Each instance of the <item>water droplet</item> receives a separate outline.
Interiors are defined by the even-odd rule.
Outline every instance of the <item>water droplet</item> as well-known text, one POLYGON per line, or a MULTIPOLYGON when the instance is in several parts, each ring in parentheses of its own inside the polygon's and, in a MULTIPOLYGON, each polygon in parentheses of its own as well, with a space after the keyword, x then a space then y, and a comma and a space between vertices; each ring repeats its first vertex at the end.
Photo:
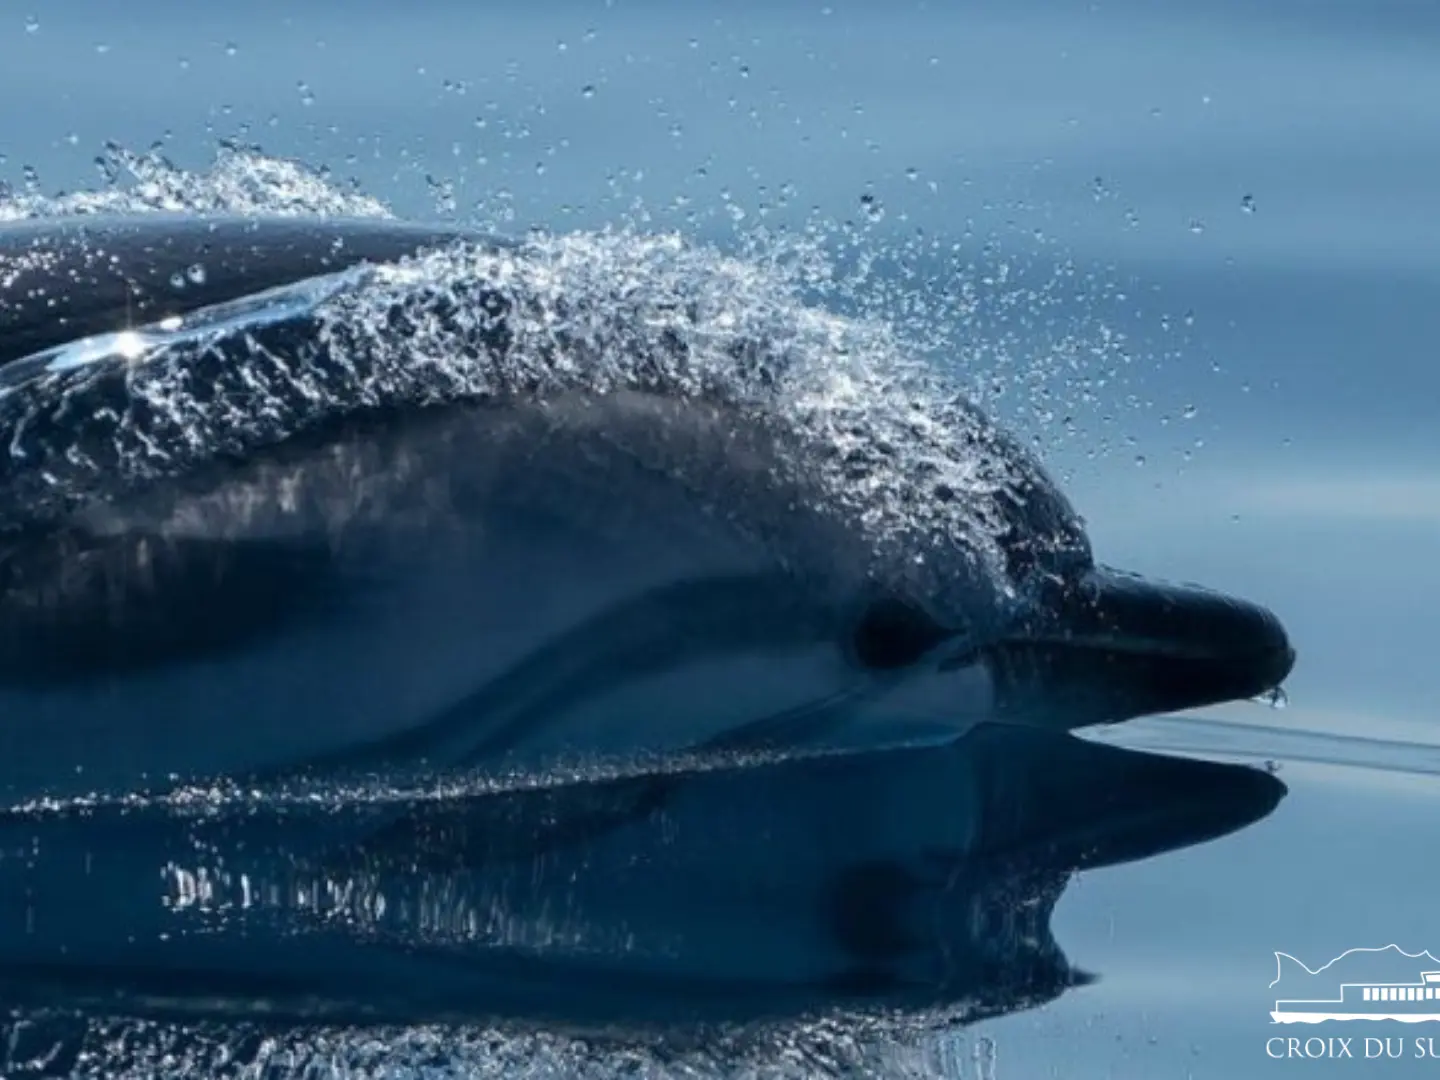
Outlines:
POLYGON ((206 280, 206 270, 203 264, 197 263, 190 266, 186 272, 186 276, 189 282, 195 285, 203 285, 206 280))
POLYGON ((38 19, 35 15, 31 15, 26 18, 24 26, 25 32, 29 34, 37 33, 40 28, 40 24, 38 19))
POLYGON ((875 224, 884 218, 884 209, 875 195, 867 192, 860 199, 862 210, 868 220, 875 224))
POLYGON ((1182 412, 1182 417, 1187 420, 1194 419, 1198 414, 1198 409, 1193 403, 1185 406, 1182 412))
POLYGON ((742 79, 748 79, 750 74, 750 69, 748 65, 741 65, 737 71, 742 79))
POLYGON ((1147 461, 1146 456, 1142 454, 1137 454, 1134 459, 1134 462, 1137 467, 1142 467, 1146 465, 1147 461))
POLYGON ((563 40, 559 40, 556 44, 557 51, 564 54, 568 49, 568 44, 563 40))
POLYGON ((535 166, 535 172, 537 176, 543 176, 546 171, 546 165, 542 162, 537 162, 535 166))
POLYGON ((170 285, 177 290, 185 288, 186 282, 184 275, 178 272, 172 274, 169 280, 170 285))
POLYGON ((1257 696, 1251 700, 1257 703, 1265 705, 1275 710, 1281 710, 1287 708, 1289 704, 1288 693, 1281 687, 1277 686, 1257 696))
POLYGON ((583 38, 584 42, 593 42, 597 36, 597 31, 593 28, 588 28, 584 31, 583 38))
MULTIPOLYGON (((437 213, 443 215, 453 214, 458 206, 453 182, 439 179, 431 175, 427 175, 426 181, 432 195, 437 213)), ((505 198, 504 194, 498 194, 497 198, 505 198)))
POLYGON ((1255 213, 1255 201, 1253 195, 1247 194, 1242 197, 1241 204, 1242 212, 1249 214, 1255 213))
POLYGON ((102 55, 109 53, 112 47, 107 43, 97 43, 95 46, 95 53, 102 55))
POLYGON ((224 48, 226 55, 232 57, 238 55, 238 46, 232 42, 227 42, 224 48))
POLYGON ((297 83, 297 91, 299 92, 302 104, 307 107, 313 105, 315 99, 314 94, 311 88, 305 81, 302 80, 297 83))
POLYGON ((179 67, 183 70, 188 70, 192 64, 189 58, 181 56, 178 61, 179 67))
POLYGON ((917 180, 919 175, 918 170, 913 166, 906 169, 905 173, 907 180, 913 181, 917 180))
POLYGON ((593 98, 596 92, 595 85, 588 84, 582 87, 581 93, 582 98, 589 99, 593 98))
POLYGON ((1189 230, 1192 234, 1199 235, 1203 233, 1205 228, 1203 223, 1197 219, 1191 221, 1189 225, 1189 230))
POLYGON ((995 1080, 996 1076, 997 1048, 994 1040, 987 1036, 979 1036, 975 1041, 972 1052, 977 1080, 995 1080))

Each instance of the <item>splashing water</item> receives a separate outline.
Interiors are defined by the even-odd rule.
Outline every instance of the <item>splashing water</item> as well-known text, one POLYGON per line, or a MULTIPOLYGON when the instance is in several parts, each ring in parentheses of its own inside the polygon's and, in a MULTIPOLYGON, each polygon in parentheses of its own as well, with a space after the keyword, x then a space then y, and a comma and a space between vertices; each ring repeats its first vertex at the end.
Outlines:
POLYGON ((141 155, 111 142, 95 162, 107 186, 100 190, 48 196, 32 189, 0 199, 0 222, 45 218, 162 212, 391 218, 389 210, 375 198, 336 190, 324 177, 298 163, 267 157, 257 151, 232 144, 223 144, 210 171, 195 174, 176 167, 157 151, 141 155))
MULTIPOLYGON (((311 345, 281 356, 240 327, 149 328, 60 371, 53 364, 0 399, 0 420, 10 432, 10 521, 18 512, 32 519, 115 493, 115 483, 145 483, 175 475, 219 454, 248 452, 358 408, 480 400, 508 392, 644 390, 724 402, 776 428, 793 450, 789 463, 823 506, 861 524, 888 573, 909 577, 944 606, 949 583, 935 567, 958 550, 976 561, 1009 593, 1000 543, 1028 498, 1048 486, 1037 462, 989 422, 892 324, 876 317, 843 316, 806 302, 806 292, 835 277, 818 241, 773 239, 768 259, 734 257, 669 236, 613 231, 536 237, 516 246, 463 242, 395 265, 357 270, 329 282, 306 282, 311 345)), ((387 215, 375 200, 341 194, 301 167, 227 147, 210 174, 187 174, 160 160, 111 151, 132 181, 106 191, 49 199, 33 194, 0 205, 0 219, 166 210, 235 214, 387 215)), ((1067 520, 1036 543, 1059 551, 1078 542, 1067 520)))

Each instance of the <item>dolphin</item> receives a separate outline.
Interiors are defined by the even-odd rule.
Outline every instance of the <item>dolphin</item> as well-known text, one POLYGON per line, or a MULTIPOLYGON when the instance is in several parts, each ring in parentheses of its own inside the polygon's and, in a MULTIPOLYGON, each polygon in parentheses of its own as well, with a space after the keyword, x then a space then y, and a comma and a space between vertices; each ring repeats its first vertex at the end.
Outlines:
MULTIPOLYGON (((452 350, 511 374, 477 391, 440 376, 421 348, 423 318, 399 304, 387 311, 382 344, 315 314, 328 298, 365 290, 368 272, 455 244, 501 245, 484 236, 385 222, 154 217, 34 224, 0 230, 0 424, 10 451, 0 462, 0 790, 13 800, 235 778, 476 769, 542 769, 594 758, 851 748, 940 739, 990 720, 1069 729, 1256 695, 1281 683, 1295 660, 1283 627, 1267 609, 1213 592, 1140 579, 1096 565, 1077 514, 1037 461, 991 425, 972 449, 1010 466, 1018 482, 994 499, 1003 566, 997 582, 966 537, 935 529, 878 545, 865 516, 815 480, 834 449, 802 440, 761 403, 678 389, 651 375, 618 386, 550 385, 517 360, 525 304, 488 287, 461 297, 484 315, 452 350)), ((604 316, 583 346, 600 353, 637 348, 621 314, 604 316)), ((453 296, 423 319, 462 320, 453 296)), ((548 364, 567 347, 550 343, 537 354, 548 364)))

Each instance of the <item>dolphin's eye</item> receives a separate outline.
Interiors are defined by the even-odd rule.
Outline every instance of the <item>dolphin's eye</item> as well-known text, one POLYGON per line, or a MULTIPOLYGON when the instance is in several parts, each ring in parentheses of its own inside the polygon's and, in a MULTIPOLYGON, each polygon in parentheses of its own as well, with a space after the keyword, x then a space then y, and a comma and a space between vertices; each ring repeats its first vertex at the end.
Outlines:
POLYGON ((951 632, 939 624, 921 606, 890 596, 871 601, 863 611, 853 631, 852 646, 854 658, 864 667, 877 670, 891 670, 905 667, 918 661, 939 643, 951 636, 951 632))

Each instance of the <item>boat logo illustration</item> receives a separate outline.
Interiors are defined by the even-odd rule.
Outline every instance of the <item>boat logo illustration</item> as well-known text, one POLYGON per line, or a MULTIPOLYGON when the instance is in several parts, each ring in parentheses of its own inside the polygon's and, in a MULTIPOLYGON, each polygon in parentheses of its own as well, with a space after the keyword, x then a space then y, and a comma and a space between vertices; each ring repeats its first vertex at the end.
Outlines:
POLYGON ((1382 947, 1350 949, 1314 970, 1288 953, 1276 952, 1276 976, 1270 985, 1273 989, 1284 980, 1283 992, 1303 992, 1303 996, 1276 998, 1271 1016, 1275 1023, 1314 1023, 1349 1020, 1419 1022, 1440 1020, 1440 960, 1426 951, 1409 954, 1394 944, 1382 947))

